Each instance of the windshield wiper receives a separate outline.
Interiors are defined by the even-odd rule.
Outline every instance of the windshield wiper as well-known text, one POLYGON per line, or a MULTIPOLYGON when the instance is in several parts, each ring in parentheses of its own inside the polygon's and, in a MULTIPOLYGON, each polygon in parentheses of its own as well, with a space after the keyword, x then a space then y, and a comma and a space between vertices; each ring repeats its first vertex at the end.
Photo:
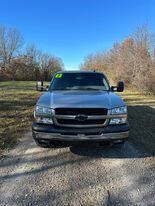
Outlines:
POLYGON ((100 89, 88 87, 86 88, 70 88, 70 90, 93 90, 98 91, 102 89, 100 89))
POLYGON ((55 90, 61 90, 59 91, 64 90, 62 91, 67 90, 88 90, 101 91, 107 91, 109 90, 98 89, 100 88, 96 89, 98 88, 85 87, 87 88, 74 88, 70 87, 70 89, 68 86, 68 88, 54 89, 55 90))
POLYGON ((87 88, 82 89, 85 90, 97 90, 97 91, 102 89, 93 88, 89 87, 87 88))

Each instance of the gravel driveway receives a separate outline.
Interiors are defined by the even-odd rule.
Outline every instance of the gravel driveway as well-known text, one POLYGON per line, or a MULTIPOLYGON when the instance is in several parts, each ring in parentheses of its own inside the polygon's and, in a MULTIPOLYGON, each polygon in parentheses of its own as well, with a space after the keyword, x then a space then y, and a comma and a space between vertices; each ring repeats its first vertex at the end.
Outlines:
POLYGON ((53 149, 53 148, 47 149, 39 148, 34 142, 31 137, 31 133, 28 133, 26 136, 12 151, 5 155, 5 157, 0 160, 0 206, 43 206, 48 205, 52 206, 61 205, 73 206, 120 205, 155 205, 155 158, 150 155, 139 152, 128 142, 122 147, 120 146, 105 146, 99 147, 95 146, 76 146, 53 149))

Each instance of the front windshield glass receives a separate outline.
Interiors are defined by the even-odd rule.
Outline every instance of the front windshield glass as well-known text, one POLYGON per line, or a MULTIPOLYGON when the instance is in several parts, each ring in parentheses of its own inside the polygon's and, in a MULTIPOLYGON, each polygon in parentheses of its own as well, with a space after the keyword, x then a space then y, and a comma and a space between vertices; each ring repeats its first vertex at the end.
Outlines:
POLYGON ((109 85, 104 75, 99 73, 63 73, 59 74, 59 73, 55 75, 53 79, 49 89, 50 91, 55 90, 107 90, 105 91, 109 90, 109 85))

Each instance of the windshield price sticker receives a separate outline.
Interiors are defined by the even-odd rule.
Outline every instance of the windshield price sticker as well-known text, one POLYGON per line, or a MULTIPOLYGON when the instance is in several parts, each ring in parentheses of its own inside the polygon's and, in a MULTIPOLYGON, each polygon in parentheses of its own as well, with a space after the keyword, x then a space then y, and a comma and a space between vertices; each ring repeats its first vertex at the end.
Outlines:
POLYGON ((56 73, 55 78, 60 78, 64 75, 60 73, 61 74, 57 74, 56 73))

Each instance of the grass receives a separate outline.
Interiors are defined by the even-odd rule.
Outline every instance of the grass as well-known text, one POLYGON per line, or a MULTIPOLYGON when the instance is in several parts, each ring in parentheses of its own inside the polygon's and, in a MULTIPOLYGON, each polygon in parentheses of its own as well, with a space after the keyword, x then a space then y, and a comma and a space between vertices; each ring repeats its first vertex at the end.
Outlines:
POLYGON ((31 124, 33 119, 33 115, 34 105, 35 105, 37 100, 41 93, 35 90, 35 82, 19 81, 9 81, 7 82, 0 82, 0 153, 2 153, 4 149, 8 149, 12 148, 15 144, 23 135, 23 133, 30 129, 31 124))
MULTIPOLYGON (((0 154, 4 150, 12 148, 15 144, 23 135, 23 133, 30 129, 33 118, 34 105, 35 105, 37 100, 41 93, 35 90, 35 82, 13 81, 7 82, 0 82, 0 154)), ((131 141, 136 147, 155 154, 155 96, 148 96, 137 93, 139 92, 124 91, 126 92, 120 93, 123 98, 128 105, 129 119, 130 124, 131 128, 129 141, 131 141)))
POLYGON ((126 91, 121 94, 122 97, 127 104, 128 108, 128 117, 130 125, 130 134, 129 141, 131 141, 137 148, 155 155, 155 96, 145 95, 143 93, 143 95, 137 92, 126 91))

